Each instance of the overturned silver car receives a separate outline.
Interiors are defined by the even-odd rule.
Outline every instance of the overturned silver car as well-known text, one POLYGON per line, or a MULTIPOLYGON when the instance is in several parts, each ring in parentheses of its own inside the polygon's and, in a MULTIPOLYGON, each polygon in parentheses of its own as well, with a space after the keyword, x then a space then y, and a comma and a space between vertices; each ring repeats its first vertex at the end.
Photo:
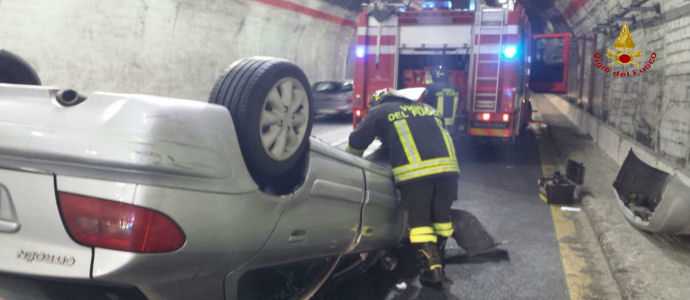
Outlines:
POLYGON ((389 168, 338 150, 310 136, 313 116, 312 98, 307 79, 299 68, 283 59, 251 58, 238 61, 219 79, 210 96, 210 103, 144 95, 97 93, 85 97, 74 91, 34 85, 0 84, 0 298, 64 299, 268 299, 276 294, 312 295, 326 277, 342 262, 381 258, 372 254, 398 246, 405 231, 403 213, 399 209, 389 168), (271 292, 264 281, 287 281, 271 292), (302 285, 289 282, 295 278, 308 278, 302 285))

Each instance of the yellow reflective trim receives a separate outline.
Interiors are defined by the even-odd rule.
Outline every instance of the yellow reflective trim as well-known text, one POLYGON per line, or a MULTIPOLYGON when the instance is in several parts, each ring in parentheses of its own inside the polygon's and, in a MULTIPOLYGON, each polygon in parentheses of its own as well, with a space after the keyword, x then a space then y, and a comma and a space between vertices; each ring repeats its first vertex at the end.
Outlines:
POLYGON ((423 227, 416 227, 411 229, 409 235, 411 243, 426 243, 433 242, 433 243, 437 242, 437 236, 435 235, 433 227, 429 226, 425 226, 423 227))
POLYGON ((435 231, 444 230, 451 230, 453 229, 453 225, 451 222, 448 222, 444 223, 435 223, 434 222, 433 227, 435 231))
POLYGON ((436 243, 438 238, 437 237, 436 235, 422 235, 412 236, 411 234, 410 238, 410 242, 414 244, 415 243, 436 243))
POLYGON ((453 166, 445 165, 440 166, 431 168, 427 168, 413 172, 410 172, 398 175, 395 176, 397 181, 400 182, 427 176, 444 173, 451 173, 449 172, 459 173, 459 169, 457 165, 453 166))
POLYGON ((421 157, 415 142, 408 124, 407 120, 399 120, 394 122, 395 128, 404 150, 407 159, 409 163, 413 163, 421 161, 421 157))
POLYGON ((445 103, 443 93, 437 93, 437 111, 442 117, 444 113, 444 105, 445 103))
POLYGON ((411 229, 410 231, 410 235, 418 235, 433 234, 434 232, 434 228, 430 226, 426 226, 422 227, 416 227, 411 229))
POLYGON ((454 164, 458 162, 452 157, 443 157, 441 158, 437 158, 426 160, 422 162, 413 164, 409 164, 397 167, 393 169, 394 174, 403 173, 418 170, 418 169, 432 167, 443 164, 454 164))
POLYGON ((449 156, 455 159, 457 159, 457 158, 454 145, 452 138, 445 128, 443 123, 438 119, 436 119, 438 125, 441 131, 449 156))
POLYGON ((450 237, 453 235, 454 231, 453 224, 450 222, 447 222, 443 223, 434 223, 433 225, 436 235, 443 237, 450 237))
POLYGON ((454 231, 452 228, 451 230, 441 231, 437 231, 436 234, 437 236, 446 237, 452 237, 454 231))
MULTIPOLYGON (((419 167, 415 166, 415 168, 413 168, 403 171, 397 170, 399 171, 394 170, 394 176, 398 177, 403 176, 405 176, 411 173, 413 173, 425 171, 439 168, 444 167, 459 170, 459 168, 457 164, 457 162, 443 162, 445 163, 441 163, 419 167)), ((436 174, 434 173, 433 173, 429 175, 436 174)))
POLYGON ((443 267, 441 264, 435 264, 430 266, 430 270, 432 270, 439 269, 443 267))

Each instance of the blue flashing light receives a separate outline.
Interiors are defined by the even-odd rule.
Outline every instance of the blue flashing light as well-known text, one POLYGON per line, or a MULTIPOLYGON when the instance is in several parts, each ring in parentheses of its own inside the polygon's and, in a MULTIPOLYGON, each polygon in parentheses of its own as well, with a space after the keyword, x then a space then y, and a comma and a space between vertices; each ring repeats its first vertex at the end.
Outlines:
POLYGON ((514 45, 506 45, 508 46, 504 46, 502 50, 502 54, 505 58, 510 59, 512 59, 516 57, 518 50, 517 52, 517 47, 514 45))
POLYGON ((431 9, 435 8, 436 4, 434 1, 427 1, 422 3, 422 8, 425 9, 431 9))
POLYGON ((366 50, 365 46, 357 46, 355 52, 356 57, 359 58, 364 58, 366 54, 366 50))
POLYGON ((452 9, 453 6, 452 1, 440 1, 437 0, 433 1, 426 1, 422 2, 422 8, 425 9, 433 9, 437 8, 442 9, 452 9))

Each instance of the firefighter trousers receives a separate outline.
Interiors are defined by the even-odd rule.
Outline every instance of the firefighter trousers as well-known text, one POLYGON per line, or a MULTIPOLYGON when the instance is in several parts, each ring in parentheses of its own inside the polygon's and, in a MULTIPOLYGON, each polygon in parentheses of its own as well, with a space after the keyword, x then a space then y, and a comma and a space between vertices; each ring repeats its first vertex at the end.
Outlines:
POLYGON ((454 230, 450 217, 450 209, 453 202, 457 199, 458 187, 458 178, 455 174, 435 177, 425 178, 416 181, 401 185, 399 188, 401 195, 401 202, 403 207, 408 213, 408 219, 410 227, 410 242, 414 244, 429 243, 435 243, 439 237, 444 238, 452 236, 454 230))

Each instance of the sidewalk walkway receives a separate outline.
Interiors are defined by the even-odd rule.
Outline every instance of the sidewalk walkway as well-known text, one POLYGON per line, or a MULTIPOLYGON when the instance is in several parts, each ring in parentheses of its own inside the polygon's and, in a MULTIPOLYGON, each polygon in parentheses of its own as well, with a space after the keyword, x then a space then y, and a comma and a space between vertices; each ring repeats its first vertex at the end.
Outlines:
POLYGON ((548 134, 558 153, 558 159, 562 165, 570 158, 584 163, 586 167, 585 188, 588 194, 583 201, 583 208, 589 218, 597 238, 608 261, 610 270, 619 286, 623 299, 690 299, 690 248, 687 241, 681 238, 647 234, 634 229, 624 218, 618 207, 612 191, 612 184, 619 169, 618 165, 594 144, 590 137, 578 134, 574 125, 563 115, 542 95, 536 94, 533 98, 535 109, 540 113, 548 127, 548 134))

